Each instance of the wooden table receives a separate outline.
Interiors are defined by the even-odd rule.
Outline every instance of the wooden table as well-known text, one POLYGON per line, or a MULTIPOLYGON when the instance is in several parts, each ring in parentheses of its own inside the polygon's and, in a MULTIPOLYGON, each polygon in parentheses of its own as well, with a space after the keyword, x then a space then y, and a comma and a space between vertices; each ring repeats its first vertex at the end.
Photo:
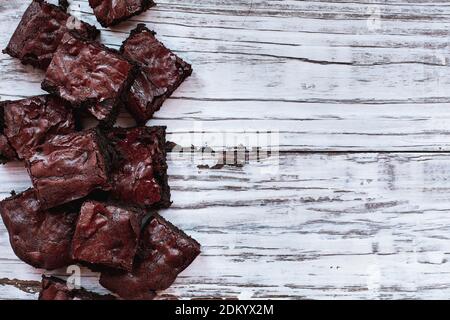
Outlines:
MULTIPOLYGON (((168 47, 193 64, 194 74, 179 89, 149 124, 167 125, 170 140, 185 148, 193 145, 196 156, 173 154, 169 156, 170 183, 173 191, 173 207, 160 213, 203 244, 203 253, 165 293, 185 299, 205 297, 243 298, 340 298, 449 298, 450 294, 450 87, 449 67, 450 5, 440 1, 389 0, 385 2, 361 0, 318 1, 222 0, 160 0, 158 6, 116 28, 102 31, 102 42, 116 49, 138 22, 145 22, 168 47), (276 135, 270 146, 275 152, 260 159, 240 159, 222 167, 208 154, 198 155, 201 146, 208 146, 218 152, 243 144, 248 152, 254 146, 254 138, 268 131, 276 135)), ((7 231, 0 225, 0 299, 36 298, 36 282, 44 271, 33 269, 17 259, 10 248, 7 231)), ((44 74, 1 54, 0 59, 0 100, 13 99, 43 93, 39 86, 44 74)), ((10 0, 0 2, 0 46, 5 47, 29 1, 10 0)), ((4 199, 12 188, 20 192, 31 185, 22 163, 11 163, 0 168, 0 193, 4 199)), ((70 11, 91 23, 96 23, 87 2, 73 0, 70 11)), ((102 292, 97 282, 98 275, 83 268, 82 286, 102 292)), ((121 123, 130 122, 129 116, 123 114, 121 123)), ((65 275, 67 270, 57 270, 54 274, 65 275)))

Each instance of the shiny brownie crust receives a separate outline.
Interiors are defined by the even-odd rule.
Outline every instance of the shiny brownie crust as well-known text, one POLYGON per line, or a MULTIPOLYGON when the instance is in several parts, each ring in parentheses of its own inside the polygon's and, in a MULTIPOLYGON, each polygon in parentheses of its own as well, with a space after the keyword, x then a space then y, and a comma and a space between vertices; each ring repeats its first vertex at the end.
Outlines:
POLYGON ((89 111, 94 117, 106 124, 112 124, 116 119, 121 103, 121 98, 124 92, 128 90, 135 78, 139 69, 136 65, 123 57, 120 53, 97 42, 84 39, 73 33, 66 33, 62 39, 60 45, 55 53, 52 61, 48 68, 42 85, 43 89, 70 102, 74 107, 89 111))
POLYGON ((34 189, 29 189, 19 194, 15 195, 0 202, 0 212, 4 223, 8 231, 11 245, 16 255, 25 262, 37 268, 43 268, 51 270, 69 265, 73 262, 70 252, 72 238, 79 210, 79 206, 74 203, 49 210, 43 210, 40 205, 34 189))
POLYGON ((131 271, 134 257, 137 249, 141 226, 141 222, 144 215, 143 210, 122 206, 117 204, 94 201, 87 201, 82 205, 81 209, 72 243, 72 255, 75 260, 97 265, 131 271))
POLYGON ((173 53, 157 40, 154 32, 146 28, 144 24, 139 24, 136 29, 132 30, 130 35, 123 43, 120 50, 125 57, 137 63, 141 68, 140 72, 133 83, 127 96, 127 101, 126 105, 129 111, 134 117, 139 124, 145 124, 162 105, 167 98, 173 93, 186 78, 192 74, 192 69, 191 65, 187 63, 173 53))
POLYGON ((43 95, 14 101, 8 101, 0 102, 0 107, 3 126, 2 131, 10 145, 15 151, 21 160, 30 156, 30 150, 34 147, 42 143, 48 138, 54 135, 67 134, 75 131, 75 119, 72 108, 63 100, 57 97, 47 95, 43 95))
POLYGON ((155 3, 151 0, 124 0, 120 1, 106 0, 89 0, 89 5, 93 8, 94 14, 99 22, 103 27, 107 27, 119 24, 121 22, 126 20, 131 17, 139 14, 146 10, 155 5, 155 3))
POLYGON ((26 162, 31 179, 43 208, 51 208, 86 196, 96 189, 110 190, 110 173, 111 163, 114 153, 98 128, 64 135, 54 136, 45 143, 32 149, 32 156, 26 162))
POLYGON ((160 126, 152 127, 118 128, 113 128, 107 135, 117 153, 120 160, 112 172, 112 188, 111 193, 114 198, 127 203, 150 208, 166 208, 171 205, 170 196, 170 188, 168 182, 165 143, 166 145, 165 134, 166 127, 160 126))
POLYGON ((100 279, 100 284, 111 291, 117 294, 124 299, 152 299, 156 290, 165 290, 172 284, 180 272, 189 266, 200 253, 200 244, 157 214, 154 214, 149 220, 142 232, 137 256, 136 256, 132 272, 106 271, 102 271, 100 279))
POLYGON ((111 295, 102 295, 88 291, 83 288, 75 289, 70 289, 65 281, 62 280, 53 276, 45 276, 45 274, 42 278, 42 286, 41 290, 39 294, 39 300, 115 300, 115 297, 111 295))
POLYGON ((14 57, 20 59, 23 64, 29 64, 45 70, 51 62, 53 55, 66 31, 73 30, 77 32, 82 36, 93 40, 99 35, 99 31, 93 26, 77 20, 69 15, 60 7, 45 2, 41 0, 33 0, 24 14, 21 21, 9 42, 8 46, 2 52, 14 57))

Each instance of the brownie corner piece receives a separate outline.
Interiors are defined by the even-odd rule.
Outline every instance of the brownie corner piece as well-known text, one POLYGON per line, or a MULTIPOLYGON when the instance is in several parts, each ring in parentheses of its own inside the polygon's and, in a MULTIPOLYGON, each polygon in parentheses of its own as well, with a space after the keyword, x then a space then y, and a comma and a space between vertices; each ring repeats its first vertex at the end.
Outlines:
POLYGON ((120 50, 125 57, 137 63, 141 68, 139 73, 131 86, 130 90, 126 97, 126 107, 139 124, 143 124, 153 117, 153 114, 160 109, 165 100, 179 87, 184 80, 192 74, 192 69, 191 65, 183 60, 168 49, 155 36, 155 32, 149 29, 143 24, 139 24, 136 28, 132 30, 129 36, 123 43, 120 50))
POLYGON ((91 129, 64 135, 58 135, 51 138, 44 143, 32 149, 32 156, 26 160, 26 165, 39 200, 44 208, 51 208, 74 200, 83 198, 95 190, 111 190, 110 173, 114 152, 99 129, 91 129))
POLYGON ((157 290, 164 290, 171 286, 177 276, 191 264, 200 253, 200 244, 167 221, 158 214, 153 214, 142 231, 138 252, 133 268, 132 272, 123 272, 105 271, 101 272, 100 281, 101 285, 125 299, 138 299, 157 290))
POLYGON ((10 145, 17 154, 18 158, 23 159, 28 157, 32 148, 42 143, 52 135, 67 134, 75 131, 75 118, 71 107, 63 100, 57 97, 48 95, 40 95, 19 100, 11 101, 6 101, 1 104, 0 113, 1 121, 3 124, 3 133, 10 145))
POLYGON ((107 134, 118 155, 120 160, 112 172, 112 187, 111 194, 118 200, 149 208, 168 208, 171 204, 170 196, 171 197, 167 171, 167 163, 165 145, 166 127, 162 126, 125 128, 114 128, 107 134))
POLYGON ((90 200, 83 203, 78 220, 72 244, 72 256, 75 260, 85 262, 89 264, 124 270, 131 271, 138 244, 141 226, 141 222, 144 215, 144 211, 137 208, 121 205, 117 203, 108 202, 108 203, 90 200))
POLYGON ((83 288, 69 288, 67 282, 59 278, 52 276, 48 276, 42 275, 41 290, 39 294, 39 300, 115 300, 116 298, 111 295, 100 295, 100 294, 88 291, 83 288))
POLYGON ((113 124, 122 103, 122 98, 133 82, 139 71, 137 64, 125 58, 117 51, 95 41, 88 40, 72 32, 67 32, 63 37, 46 72, 45 77, 41 85, 42 89, 58 96, 70 102, 74 108, 85 110, 89 112, 98 120, 109 125, 113 124))
POLYGON ((49 210, 42 210, 34 189, 29 189, 21 193, 14 194, 0 202, 0 213, 9 235, 10 244, 15 254, 23 261, 37 268, 42 268, 51 270, 66 266, 73 262, 70 252, 72 236, 75 229, 75 225, 79 210, 78 206, 74 203, 49 210))
MULTIPOLYGON (((153 213, 150 217, 146 225, 143 241, 146 244, 153 244, 149 247, 157 247, 160 245, 165 246, 164 242, 170 242, 170 240, 178 240, 172 245, 184 253, 184 259, 179 261, 176 265, 176 271, 181 272, 189 266, 201 252, 201 247, 200 243, 188 235, 182 230, 167 220, 157 213, 153 213)), ((147 245, 142 245, 144 252, 147 245)))
POLYGON ((130 17, 138 15, 143 12, 156 5, 152 0, 126 0, 122 1, 106 0, 89 0, 89 5, 93 10, 96 17, 99 23, 104 27, 108 27, 116 25, 123 21, 129 19, 130 17))
POLYGON ((33 0, 25 12, 20 22, 3 53, 19 59, 24 64, 29 64, 45 70, 50 63, 64 33, 68 30, 72 30, 89 39, 94 39, 98 36, 99 32, 95 27, 84 22, 80 21, 66 13, 64 9, 60 7, 46 2, 42 0, 33 0))

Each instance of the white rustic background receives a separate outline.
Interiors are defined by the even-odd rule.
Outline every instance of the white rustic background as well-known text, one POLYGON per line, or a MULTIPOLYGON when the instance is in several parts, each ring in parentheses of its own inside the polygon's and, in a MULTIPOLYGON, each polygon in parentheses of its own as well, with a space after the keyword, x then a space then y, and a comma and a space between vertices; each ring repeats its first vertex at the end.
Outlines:
MULTIPOLYGON (((445 1, 385 0, 292 1, 288 0, 160 0, 157 7, 110 30, 102 29, 102 42, 116 49, 138 22, 145 22, 165 44, 193 65, 195 71, 148 124, 167 124, 170 140, 184 147, 210 146, 216 151, 243 144, 250 149, 257 130, 279 132, 279 138, 272 146, 281 153, 258 160, 248 160, 238 165, 214 166, 216 159, 170 156, 169 169, 174 205, 162 214, 204 245, 202 254, 165 293, 182 299, 201 298, 290 298, 294 299, 353 298, 450 298, 450 153, 450 84, 449 69, 450 3, 445 1)), ((0 224, 0 299, 36 299, 36 282, 43 271, 34 269, 19 261, 11 251, 5 227, 0 224)), ((5 55, 0 55, 0 99, 5 100, 40 94, 43 74, 5 55)), ((5 47, 29 1, 0 0, 0 47, 5 47)), ((13 189, 22 191, 31 185, 22 163, 11 163, 0 168, 0 190, 2 199, 13 189)), ((97 23, 86 1, 71 0, 70 12, 91 23, 97 23)), ((98 275, 83 268, 82 286, 104 293, 97 283, 98 275)), ((123 115, 120 123, 129 123, 129 116, 123 115)), ((54 274, 65 275, 65 270, 57 270, 54 274)))

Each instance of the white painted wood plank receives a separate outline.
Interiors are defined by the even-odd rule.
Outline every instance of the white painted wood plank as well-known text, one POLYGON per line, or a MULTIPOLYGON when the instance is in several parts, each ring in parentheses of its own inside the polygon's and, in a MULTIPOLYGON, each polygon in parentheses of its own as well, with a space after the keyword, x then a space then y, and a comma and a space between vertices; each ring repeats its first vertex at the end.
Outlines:
MULTIPOLYGON (((167 45, 193 64, 196 72, 179 89, 150 123, 168 125, 171 140, 183 146, 209 146, 217 148, 234 146, 235 141, 243 141, 254 129, 279 131, 279 150, 295 151, 374 150, 440 151, 449 149, 449 127, 450 83, 448 73, 448 35, 450 24, 449 6, 439 2, 420 3, 394 2, 381 5, 353 2, 269 1, 249 1, 173 1, 161 2, 157 7, 111 30, 103 30, 102 41, 117 48, 137 22, 147 22, 167 45), (372 6, 381 10, 381 26, 373 31, 366 22, 372 6), (217 141, 219 133, 227 130, 228 141, 217 141), (202 132, 192 137, 185 132, 202 132), (243 135, 243 127, 249 131, 243 135)), ((43 73, 24 66, 5 55, 0 55, 0 67, 2 78, 0 85, 0 98, 4 100, 42 93, 40 86, 43 73)), ((6 17, 1 22, 0 46, 4 47, 28 2, 15 0, 2 5, 0 13, 6 17)), ((92 23, 96 22, 86 1, 74 1, 71 7, 73 13, 92 23)))
MULTIPOLYGON (((450 246, 450 203, 448 195, 450 191, 450 156, 446 154, 401 153, 397 154, 371 153, 367 154, 299 154, 281 155, 277 172, 266 171, 277 167, 276 158, 248 162, 242 168, 226 166, 221 169, 198 169, 199 165, 214 164, 213 159, 206 158, 202 161, 172 156, 169 162, 170 181, 173 192, 173 207, 160 213, 203 244, 203 253, 166 293, 183 298, 208 297, 285 298, 446 298, 450 293, 450 274, 448 270, 450 246)), ((6 232, 3 225, 0 229, 0 277, 38 280, 42 271, 34 269, 17 260, 9 246, 6 232)), ((30 184, 27 175, 21 164, 10 164, 0 168, 0 176, 16 180, 13 184, 25 188, 30 184)), ((83 286, 98 290, 97 275, 84 270, 83 286)), ((11 291, 0 290, 0 298, 10 298, 11 291)), ((12 297, 25 298, 20 292, 12 297)), ((64 275, 64 269, 56 273, 64 275)))

